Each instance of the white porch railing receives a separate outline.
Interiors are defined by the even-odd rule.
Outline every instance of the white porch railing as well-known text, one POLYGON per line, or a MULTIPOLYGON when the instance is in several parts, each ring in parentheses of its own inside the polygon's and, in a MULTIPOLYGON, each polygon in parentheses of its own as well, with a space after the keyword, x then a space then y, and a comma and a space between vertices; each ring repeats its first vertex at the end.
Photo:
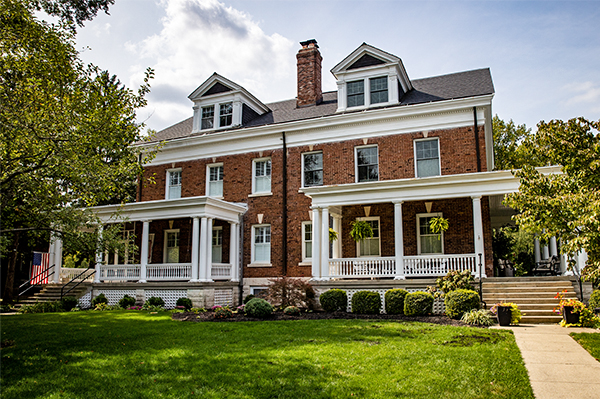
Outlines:
POLYGON ((190 280, 192 276, 191 275, 191 263, 173 263, 171 264, 151 264, 146 266, 146 280, 190 280))
MULTIPOLYGON (((404 256, 404 277, 417 277, 440 276, 446 275, 451 270, 470 270, 473 275, 477 274, 476 254, 454 254, 452 255, 430 255, 408 256, 404 256)), ((329 264, 329 276, 333 278, 353 278, 376 277, 396 277, 395 262, 395 257, 380 257, 378 258, 352 258, 330 259, 329 264)), ((400 270, 398 275, 402 275, 400 270)))
POLYGON ((211 277, 213 280, 222 279, 230 279, 232 274, 231 271, 231 266, 230 264, 218 263, 213 263, 211 269, 211 277))
MULTIPOLYGON (((87 269, 83 268, 66 268, 62 267, 60 273, 60 277, 61 281, 65 281, 66 282, 70 281, 79 275, 87 269)), ((93 275, 88 277, 85 281, 93 281, 93 275)))
POLYGON ((395 277, 395 259, 392 257, 381 257, 379 258, 351 258, 331 259, 329 263, 330 269, 329 268, 330 277, 335 278, 364 277, 395 277))
POLYGON ((129 264, 125 265, 100 265, 100 272, 99 281, 136 281, 140 279, 140 264, 129 264))

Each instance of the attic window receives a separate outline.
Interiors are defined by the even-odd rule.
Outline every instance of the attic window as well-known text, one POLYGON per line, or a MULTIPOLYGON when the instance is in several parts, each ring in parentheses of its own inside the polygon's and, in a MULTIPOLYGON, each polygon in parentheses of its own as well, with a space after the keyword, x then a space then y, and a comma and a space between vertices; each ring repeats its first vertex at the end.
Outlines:
POLYGON ((220 107, 220 122, 219 127, 230 126, 232 123, 232 118, 233 110, 232 103, 227 103, 225 104, 221 104, 220 107))
POLYGON ((348 94, 347 99, 347 106, 350 107, 360 106, 364 105, 364 80, 349 82, 347 84, 347 90, 348 94))
POLYGON ((211 107, 202 107, 202 114, 201 129, 211 129, 213 128, 214 118, 214 106, 209 106, 211 107))
POLYGON ((388 77, 379 77, 370 79, 370 96, 371 104, 382 103, 388 102, 388 77))

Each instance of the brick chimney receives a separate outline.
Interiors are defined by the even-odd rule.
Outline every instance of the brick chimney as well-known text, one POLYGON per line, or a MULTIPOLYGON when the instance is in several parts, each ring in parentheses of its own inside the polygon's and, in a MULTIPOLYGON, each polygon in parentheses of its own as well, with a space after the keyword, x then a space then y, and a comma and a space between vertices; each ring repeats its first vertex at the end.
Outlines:
POLYGON ((298 84, 297 107, 301 107, 319 104, 322 102, 321 76, 322 66, 321 68, 322 57, 318 49, 317 41, 313 39, 299 43, 303 46, 297 53, 297 79, 298 84))

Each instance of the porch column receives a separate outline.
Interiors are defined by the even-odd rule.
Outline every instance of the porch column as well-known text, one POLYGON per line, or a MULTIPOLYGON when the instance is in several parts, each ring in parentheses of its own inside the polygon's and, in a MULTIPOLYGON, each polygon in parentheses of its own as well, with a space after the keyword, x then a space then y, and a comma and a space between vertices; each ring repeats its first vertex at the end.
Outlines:
POLYGON ((312 280, 319 280, 321 277, 321 229, 321 213, 319 208, 315 207, 313 209, 313 218, 312 222, 313 226, 312 249, 312 280))
POLYGON ((239 223, 230 222, 230 253, 229 257, 231 266, 231 281, 235 281, 235 282, 239 281, 238 258, 237 260, 238 252, 238 242, 239 244, 238 237, 239 237, 238 233, 239 223))
POLYGON ((535 238, 534 243, 534 254, 535 262, 537 263, 541 261, 541 260, 540 242, 538 238, 535 238))
POLYGON ((149 251, 149 226, 150 220, 143 220, 142 237, 140 261, 140 274, 139 283, 146 283, 146 268, 148 263, 149 251))
POLYGON ((200 221, 200 240, 199 263, 199 281, 207 281, 207 259, 206 254, 208 246, 207 243, 207 237, 208 217, 202 217, 200 221))
POLYGON ((199 272, 198 268, 199 264, 199 247, 200 225, 200 217, 196 216, 192 218, 193 223, 192 228, 192 239, 191 262, 191 282, 198 282, 199 272))
MULTIPOLYGON (((100 277, 101 271, 100 269, 102 261, 102 251, 100 247, 100 242, 98 242, 95 258, 95 271, 94 280, 95 284, 100 282, 100 277)), ((98 234, 99 238, 102 237, 103 227, 104 226, 100 225, 98 230, 98 234)))
POLYGON ((484 269, 481 272, 482 276, 485 277, 485 258, 483 226, 481 207, 481 196, 473 196, 472 199, 473 204, 474 238, 474 243, 476 259, 475 260, 477 267, 477 278, 479 275, 479 258, 478 254, 482 254, 481 260, 481 264, 484 269))
POLYGON ((402 205, 403 201, 394 201, 394 217, 395 251, 395 280, 400 280, 405 279, 404 264, 403 232, 402 209, 402 205))
POLYGON ((342 244, 341 246, 342 238, 341 230, 342 230, 341 216, 333 214, 333 229, 338 235, 338 239, 333 242, 332 249, 332 258, 337 259, 342 258, 342 244))
POLYGON ((53 235, 51 241, 49 266, 54 265, 53 269, 54 273, 51 280, 50 278, 48 282, 60 283, 60 276, 62 265, 62 252, 63 248, 62 241, 58 236, 53 235))
POLYGON ((207 218, 207 249, 206 253, 207 261, 207 281, 212 282, 212 240, 213 226, 214 218, 207 218))
POLYGON ((550 247, 549 245, 550 251, 550 256, 557 256, 558 254, 557 241, 555 236, 552 236, 550 240, 550 247))
POLYGON ((329 240, 329 208, 326 207, 322 209, 322 215, 321 219, 322 231, 321 262, 321 274, 320 274, 323 279, 329 279, 329 247, 330 249, 329 240))

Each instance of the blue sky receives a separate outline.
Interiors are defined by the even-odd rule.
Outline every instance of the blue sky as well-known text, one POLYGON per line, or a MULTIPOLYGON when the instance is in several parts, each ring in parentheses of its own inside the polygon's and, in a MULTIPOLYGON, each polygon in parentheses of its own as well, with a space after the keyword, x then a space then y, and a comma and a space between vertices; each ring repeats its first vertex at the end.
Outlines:
POLYGON ((150 128, 161 130, 192 115, 191 103, 186 97, 215 71, 240 84, 264 102, 293 98, 296 94, 296 74, 295 57, 300 41, 314 38, 318 41, 323 59, 323 91, 336 90, 335 82, 329 70, 364 41, 402 58, 410 78, 420 78, 486 67, 491 69, 496 92, 493 102, 493 112, 505 119, 534 128, 539 120, 567 119, 579 116, 600 121, 600 1, 420 1, 248 0, 116 0, 108 15, 100 15, 79 30, 77 40, 84 61, 93 63, 118 75, 122 82, 133 88, 140 84, 146 67, 153 67, 156 73, 148 106, 138 114, 150 128))

